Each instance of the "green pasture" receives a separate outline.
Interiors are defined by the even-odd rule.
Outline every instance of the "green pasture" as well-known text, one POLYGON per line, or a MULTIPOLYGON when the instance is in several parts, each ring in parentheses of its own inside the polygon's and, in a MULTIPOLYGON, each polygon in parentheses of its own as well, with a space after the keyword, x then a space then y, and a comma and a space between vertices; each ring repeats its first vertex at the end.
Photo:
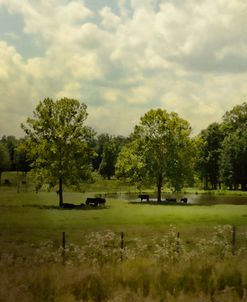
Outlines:
MULTIPOLYGON (((215 226, 228 224, 236 226, 239 233, 247 231, 247 205, 165 205, 141 203, 131 203, 126 200, 120 200, 108 198, 105 207, 66 210, 58 208, 58 197, 54 190, 48 193, 44 187, 41 192, 35 193, 32 174, 10 172, 3 174, 2 180, 6 179, 10 180, 10 185, 0 185, 0 239, 3 248, 15 245, 30 244, 44 240, 50 240, 57 241, 60 245, 61 233, 65 231, 70 241, 78 243, 85 234, 93 231, 110 230, 118 232, 125 232, 127 237, 144 237, 148 239, 155 235, 164 234, 171 225, 175 226, 183 237, 189 242, 192 238, 210 236, 215 226)), ((117 180, 104 180, 95 174, 95 182, 82 184, 82 188, 80 192, 65 187, 64 202, 73 203, 78 205, 85 202, 86 198, 101 193, 130 192, 138 194, 137 188, 129 183, 117 180)), ((150 187, 144 191, 151 191, 150 187)))
MULTIPOLYGON (((18 242, 29 243, 49 239, 54 240, 59 239, 62 232, 65 231, 72 240, 79 240, 82 235, 88 232, 102 230, 124 231, 131 236, 152 237, 153 234, 164 233, 170 225, 176 226, 183 236, 189 237, 194 236, 206 236, 217 225, 224 225, 226 224, 235 225, 241 230, 247 228, 247 206, 243 205, 214 205, 210 206, 192 205, 164 205, 141 203, 132 203, 122 200, 107 199, 105 207, 78 209, 60 209, 58 206, 58 199, 55 192, 42 192, 38 193, 30 192, 23 192, 17 193, 14 188, 8 188, 5 187, 0 189, 0 210, 1 214, 0 227, 1 240, 5 242, 18 242)), ((76 192, 64 192, 64 198, 65 202, 79 204, 85 201, 86 197, 91 194, 76 192)))
MULTIPOLYGON (((120 301, 215 301, 225 302, 230 301, 243 301, 247 293, 246 256, 247 238, 247 205, 164 205, 152 204, 107 198, 106 207, 75 209, 59 209, 56 191, 35 193, 33 185, 29 183, 18 188, 15 184, 0 186, 0 278, 2 282, 0 286, 0 297, 5 301, 105 301, 109 302, 120 301), (234 248, 235 254, 232 253, 232 228, 226 227, 228 233, 221 226, 217 232, 216 226, 236 225, 236 234, 234 248), (66 233, 66 254, 61 253, 62 231, 66 233), (124 232, 124 249, 120 252, 120 232, 124 232), (114 249, 108 236, 111 232, 106 231, 114 231, 114 249), (176 229, 171 238, 169 234, 171 229, 176 229), (122 252, 124 256, 123 262, 113 262, 121 259, 122 252), (66 266, 62 263, 65 254, 66 266), (169 241, 169 246, 163 244, 169 241)), ((84 192, 77 192, 67 189, 64 193, 64 202, 80 204, 88 197, 103 192, 114 192, 112 182, 108 182, 108 187, 101 184, 108 181, 101 180, 96 184, 97 191, 93 193, 93 184, 84 192)))

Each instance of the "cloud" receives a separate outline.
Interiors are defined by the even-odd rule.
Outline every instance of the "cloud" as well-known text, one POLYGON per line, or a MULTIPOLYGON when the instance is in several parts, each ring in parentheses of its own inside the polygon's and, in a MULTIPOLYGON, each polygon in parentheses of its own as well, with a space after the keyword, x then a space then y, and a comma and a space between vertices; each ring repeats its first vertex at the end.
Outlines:
POLYGON ((99 13, 102 19, 101 23, 103 26, 104 27, 110 29, 115 28, 120 24, 121 20, 121 18, 113 13, 111 8, 107 7, 104 7, 99 13))
POLYGON ((55 0, 47 1, 38 0, 34 2, 26 0, 19 1, 17 0, 1 0, 0 4, 5 5, 10 13, 22 14, 24 22, 24 27, 23 29, 25 33, 39 35, 45 40, 51 42, 54 38, 59 40, 61 33, 74 26, 77 26, 83 23, 85 19, 93 16, 93 12, 86 7, 83 2, 79 1, 59 1, 55 0))
POLYGON ((30 83, 28 81, 28 73, 26 72, 25 65, 21 56, 17 53, 15 49, 4 42, 0 42, 0 90, 1 94, 0 109, 0 128, 3 134, 13 134, 17 133, 20 134, 19 127, 20 123, 23 119, 27 112, 30 113, 30 110, 27 110, 28 106, 30 105, 29 94, 30 83), (11 129, 13 124, 15 126, 12 133, 11 129))
MULTIPOLYGON (((19 122, 30 114, 40 100, 48 96, 55 98, 66 96, 78 98, 88 104, 90 123, 100 131, 127 134, 132 130, 139 117, 151 108, 161 107, 170 111, 176 111, 193 125, 195 133, 221 117, 225 111, 244 100, 247 90, 246 78, 247 72, 247 38, 243 30, 247 25, 247 4, 241 0, 190 0, 186 1, 130 0, 118 1, 119 10, 113 9, 108 1, 105 7, 93 10, 88 8, 86 1, 52 0, 48 1, 10 0, 0 0, 0 7, 4 6, 10 14, 21 16, 23 20, 23 35, 32 37, 32 41, 44 49, 43 53, 26 59, 8 42, 4 41, 4 37, 9 36, 10 32, 3 33, 0 43, 0 55, 1 127, 2 134, 19 133, 19 122)), ((16 33, 11 28, 11 37, 15 37, 16 33)), ((18 40, 22 39, 18 30, 18 40)))

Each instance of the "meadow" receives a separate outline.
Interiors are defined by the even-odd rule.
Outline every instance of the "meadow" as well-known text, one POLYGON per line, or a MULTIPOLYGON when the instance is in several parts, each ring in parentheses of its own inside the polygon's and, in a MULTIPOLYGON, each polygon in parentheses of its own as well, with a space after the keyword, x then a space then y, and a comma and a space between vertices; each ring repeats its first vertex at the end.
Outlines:
MULTIPOLYGON (((128 201, 108 198, 105 207, 66 210, 58 208, 58 199, 55 191, 35 193, 29 179, 27 183, 17 186, 12 175, 8 175, 12 185, 0 187, 0 209, 1 213, 0 228, 0 301, 169 301, 247 301, 247 205, 159 205, 143 203, 132 203, 128 201), (65 248, 62 247, 62 235, 65 231, 65 248), (121 240, 121 231, 124 236, 121 240)), ((64 201, 79 204, 85 201, 86 197, 101 193, 107 193, 121 191, 138 193, 135 188, 129 184, 112 181, 99 180, 94 184, 83 184, 82 192, 66 189, 64 195, 64 201)))

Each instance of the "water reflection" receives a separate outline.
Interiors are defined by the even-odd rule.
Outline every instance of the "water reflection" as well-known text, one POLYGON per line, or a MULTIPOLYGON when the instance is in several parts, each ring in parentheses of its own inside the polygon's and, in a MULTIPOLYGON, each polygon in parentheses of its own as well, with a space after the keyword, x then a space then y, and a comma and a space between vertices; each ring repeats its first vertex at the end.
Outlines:
MULTIPOLYGON (((188 200, 188 204, 212 205, 215 204, 226 204, 243 205, 247 205, 247 196, 238 196, 212 195, 186 194, 163 194, 162 197, 163 202, 166 198, 176 198, 179 203, 181 199, 186 197, 188 200)), ((140 202, 140 198, 138 198, 139 193, 109 193, 104 195, 107 198, 113 199, 126 200, 134 202, 140 202)), ((150 196, 150 202, 156 202, 157 198, 155 194, 149 194, 150 196)))

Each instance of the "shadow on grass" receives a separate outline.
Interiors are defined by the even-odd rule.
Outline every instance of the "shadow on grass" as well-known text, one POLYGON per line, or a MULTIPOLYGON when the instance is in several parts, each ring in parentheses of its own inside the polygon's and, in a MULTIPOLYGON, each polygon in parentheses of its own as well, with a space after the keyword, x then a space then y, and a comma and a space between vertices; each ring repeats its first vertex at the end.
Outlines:
POLYGON ((83 211, 94 210, 105 210, 110 208, 110 206, 96 206, 98 207, 90 206, 86 206, 74 205, 74 206, 69 208, 65 208, 57 206, 51 205, 45 205, 29 204, 25 204, 21 206, 23 207, 34 208, 40 209, 51 210, 72 211, 71 210, 83 211))
POLYGON ((141 205, 147 205, 164 206, 180 206, 184 207, 199 206, 212 206, 216 204, 210 203, 202 203, 198 204, 192 203, 194 204, 188 203, 170 202, 163 201, 159 202, 155 201, 146 202, 136 201, 132 201, 128 203, 130 204, 141 205))

